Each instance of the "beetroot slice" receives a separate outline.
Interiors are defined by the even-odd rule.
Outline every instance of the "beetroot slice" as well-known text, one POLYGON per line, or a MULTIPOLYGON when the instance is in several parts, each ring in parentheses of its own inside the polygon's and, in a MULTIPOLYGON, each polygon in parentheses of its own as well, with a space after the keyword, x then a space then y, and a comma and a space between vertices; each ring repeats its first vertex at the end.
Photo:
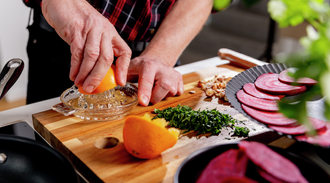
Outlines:
MULTIPOLYGON (((279 78, 278 76, 279 81, 290 84, 295 82, 295 81, 295 79, 289 76, 288 73, 292 68, 284 70, 281 72, 280 71, 279 78)), ((303 85, 305 85, 310 86, 316 84, 317 82, 316 80, 306 77, 302 77, 304 78, 299 78, 296 82, 297 83, 303 85)))
POLYGON ((284 126, 273 126, 269 125, 269 129, 270 128, 278 132, 280 132, 286 134, 294 135, 305 134, 307 131, 305 127, 301 125, 295 126, 286 127, 284 126))
POLYGON ((267 93, 275 94, 280 95, 290 95, 288 96, 299 94, 305 92, 307 88, 305 87, 307 86, 292 86, 290 85, 279 81, 278 78, 279 74, 269 73, 265 74, 260 75, 254 83, 257 89, 267 93))
MULTIPOLYGON (((275 126, 269 125, 269 129, 270 128, 276 131, 281 132, 285 134, 296 135, 304 134, 309 131, 307 127, 303 125, 291 126, 275 126)), ((325 128, 326 122, 322 120, 310 117, 309 118, 309 119, 313 126, 315 130, 322 130, 320 129, 325 128)))
POLYGON ((308 136, 304 134, 304 135, 295 136, 296 139, 298 140, 307 142, 312 144, 316 144, 323 147, 330 147, 330 124, 328 121, 326 124, 326 129, 322 131, 318 132, 319 133, 315 136, 308 136))
POLYGON ((258 182, 254 180, 247 177, 228 177, 224 179, 222 183, 258 183, 258 182))
POLYGON ((266 180, 272 183, 285 183, 281 180, 280 180, 273 176, 268 173, 259 167, 255 168, 257 169, 258 174, 266 180))
POLYGON ((236 94, 238 100, 242 103, 248 106, 258 109, 266 111, 278 111, 277 101, 273 100, 269 100, 257 98, 250 95, 249 95, 242 90, 239 90, 236 94))
POLYGON ((212 159, 203 171, 197 181, 197 183, 216 182, 223 182, 224 179, 228 177, 245 177, 246 167, 247 167, 248 159, 244 152, 245 151, 243 151, 239 149, 231 149, 224 152, 213 159, 212 159))
POLYGON ((288 125, 292 125, 296 123, 297 122, 295 119, 291 119, 284 116, 282 113, 276 112, 260 111, 247 106, 243 104, 241 104, 242 107, 244 111, 252 117, 263 123, 273 125, 281 125, 283 126, 288 125))
POLYGON ((273 95, 266 93, 263 92, 258 90, 257 89, 253 83, 247 83, 243 86, 243 90, 248 94, 254 96, 258 98, 273 100, 279 100, 285 96, 286 95, 273 95))
POLYGON ((238 144, 240 149, 243 149, 248 157, 253 163, 261 168, 269 174, 278 179, 283 181, 290 182, 307 182, 296 165, 286 158, 275 152, 265 145, 257 142, 242 141, 238 144))

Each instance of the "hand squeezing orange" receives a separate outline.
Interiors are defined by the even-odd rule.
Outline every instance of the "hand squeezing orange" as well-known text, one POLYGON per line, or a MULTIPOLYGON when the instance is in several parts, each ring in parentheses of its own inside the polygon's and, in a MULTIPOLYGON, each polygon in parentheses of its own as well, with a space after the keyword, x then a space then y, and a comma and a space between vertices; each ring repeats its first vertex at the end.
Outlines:
POLYGON ((126 119, 123 131, 123 138, 125 147, 128 152, 134 156, 143 159, 150 159, 155 157, 159 155, 164 151, 169 148, 173 147, 176 143, 180 132, 178 129, 172 128, 168 129, 164 127, 168 124, 164 118, 159 118, 152 120, 151 119, 150 115, 146 113, 143 117, 134 116, 130 116, 126 119))
POLYGON ((80 87, 78 87, 79 92, 83 94, 96 94, 101 93, 105 91, 109 90, 117 86, 118 85, 116 80, 115 73, 115 67, 113 64, 108 71, 104 78, 97 88, 91 93, 87 93, 83 91, 82 86, 80 87))

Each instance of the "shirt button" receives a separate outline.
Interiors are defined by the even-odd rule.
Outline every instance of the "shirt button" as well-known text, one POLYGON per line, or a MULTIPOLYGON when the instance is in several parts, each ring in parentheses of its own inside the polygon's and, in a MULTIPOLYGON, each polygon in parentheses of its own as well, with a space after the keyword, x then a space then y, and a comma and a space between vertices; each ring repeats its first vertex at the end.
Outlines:
POLYGON ((153 28, 149 30, 150 32, 150 34, 154 34, 155 33, 155 29, 153 28))

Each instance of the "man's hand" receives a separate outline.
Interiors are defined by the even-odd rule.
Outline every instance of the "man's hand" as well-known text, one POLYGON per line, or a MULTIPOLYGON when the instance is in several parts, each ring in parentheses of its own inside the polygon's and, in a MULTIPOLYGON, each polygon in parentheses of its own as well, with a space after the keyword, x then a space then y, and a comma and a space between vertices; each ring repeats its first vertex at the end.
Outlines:
POLYGON ((150 103, 156 103, 169 96, 180 95, 184 92, 182 75, 172 68, 185 48, 201 29, 211 12, 213 4, 213 0, 180 0, 175 3, 172 9, 165 18, 157 31, 157 32, 141 55, 133 59, 131 62, 128 73, 128 79, 132 79, 134 77, 138 77, 139 88, 138 91, 139 105, 146 106, 150 103))
POLYGON ((167 65, 162 62, 155 57, 140 56, 133 59, 129 67, 128 74, 128 80, 139 78, 138 83, 139 84, 138 91, 138 96, 139 104, 143 106, 148 106, 149 102, 154 104, 160 101, 164 98, 183 94, 184 91, 182 75, 178 72, 173 69, 173 67, 167 65))
POLYGON ((56 31, 60 37, 70 45, 71 51, 71 62, 70 79, 74 82, 77 87, 82 86, 84 91, 88 93, 92 92, 100 83, 111 66, 113 62, 114 56, 118 56, 116 67, 117 65, 116 77, 119 85, 125 85, 126 83, 127 70, 129 65, 131 55, 131 51, 125 42, 119 35, 113 25, 87 2, 86 0, 43 0, 42 5, 43 14, 48 22, 56 31))

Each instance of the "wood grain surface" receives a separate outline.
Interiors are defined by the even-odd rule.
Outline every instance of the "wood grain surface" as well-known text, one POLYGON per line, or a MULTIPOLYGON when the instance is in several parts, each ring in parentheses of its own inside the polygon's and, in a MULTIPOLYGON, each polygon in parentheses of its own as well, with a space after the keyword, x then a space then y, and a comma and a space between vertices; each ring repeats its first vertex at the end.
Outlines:
MULTIPOLYGON (((159 156, 153 159, 147 160, 138 159, 130 155, 125 149, 122 134, 125 118, 117 120, 101 122, 97 122, 83 121, 82 119, 72 116, 65 116, 52 110, 48 110, 33 115, 33 124, 35 129, 39 133, 55 148, 60 151, 69 158, 79 172, 90 182, 172 182, 177 169, 184 159, 192 153, 198 150, 208 146, 242 140, 242 137, 234 137, 230 136, 230 129, 224 130, 217 136, 197 135, 193 132, 182 134, 175 146, 165 151, 159 156), (102 143, 108 142, 110 137, 118 138, 119 142, 115 147, 102 146, 102 143)), ((154 105, 149 105, 148 107, 136 106, 130 115, 142 115, 146 113, 152 114, 155 108, 160 109, 164 109, 168 107, 174 107, 180 104, 189 106, 196 110, 201 109, 211 109, 216 108, 221 112, 228 113, 238 120, 245 120, 246 125, 253 128, 249 136, 255 137, 264 134, 270 130, 263 126, 250 121, 231 107, 229 103, 221 99, 211 98, 207 98, 202 90, 197 87, 197 82, 202 79, 213 78, 215 74, 231 77, 244 70, 228 64, 210 68, 187 74, 183 76, 185 91, 183 95, 168 98, 154 105), (194 95, 189 91, 195 91, 194 95)), ((270 140, 279 138, 278 135, 270 140)), ((260 139, 268 139, 264 137, 260 139)))

